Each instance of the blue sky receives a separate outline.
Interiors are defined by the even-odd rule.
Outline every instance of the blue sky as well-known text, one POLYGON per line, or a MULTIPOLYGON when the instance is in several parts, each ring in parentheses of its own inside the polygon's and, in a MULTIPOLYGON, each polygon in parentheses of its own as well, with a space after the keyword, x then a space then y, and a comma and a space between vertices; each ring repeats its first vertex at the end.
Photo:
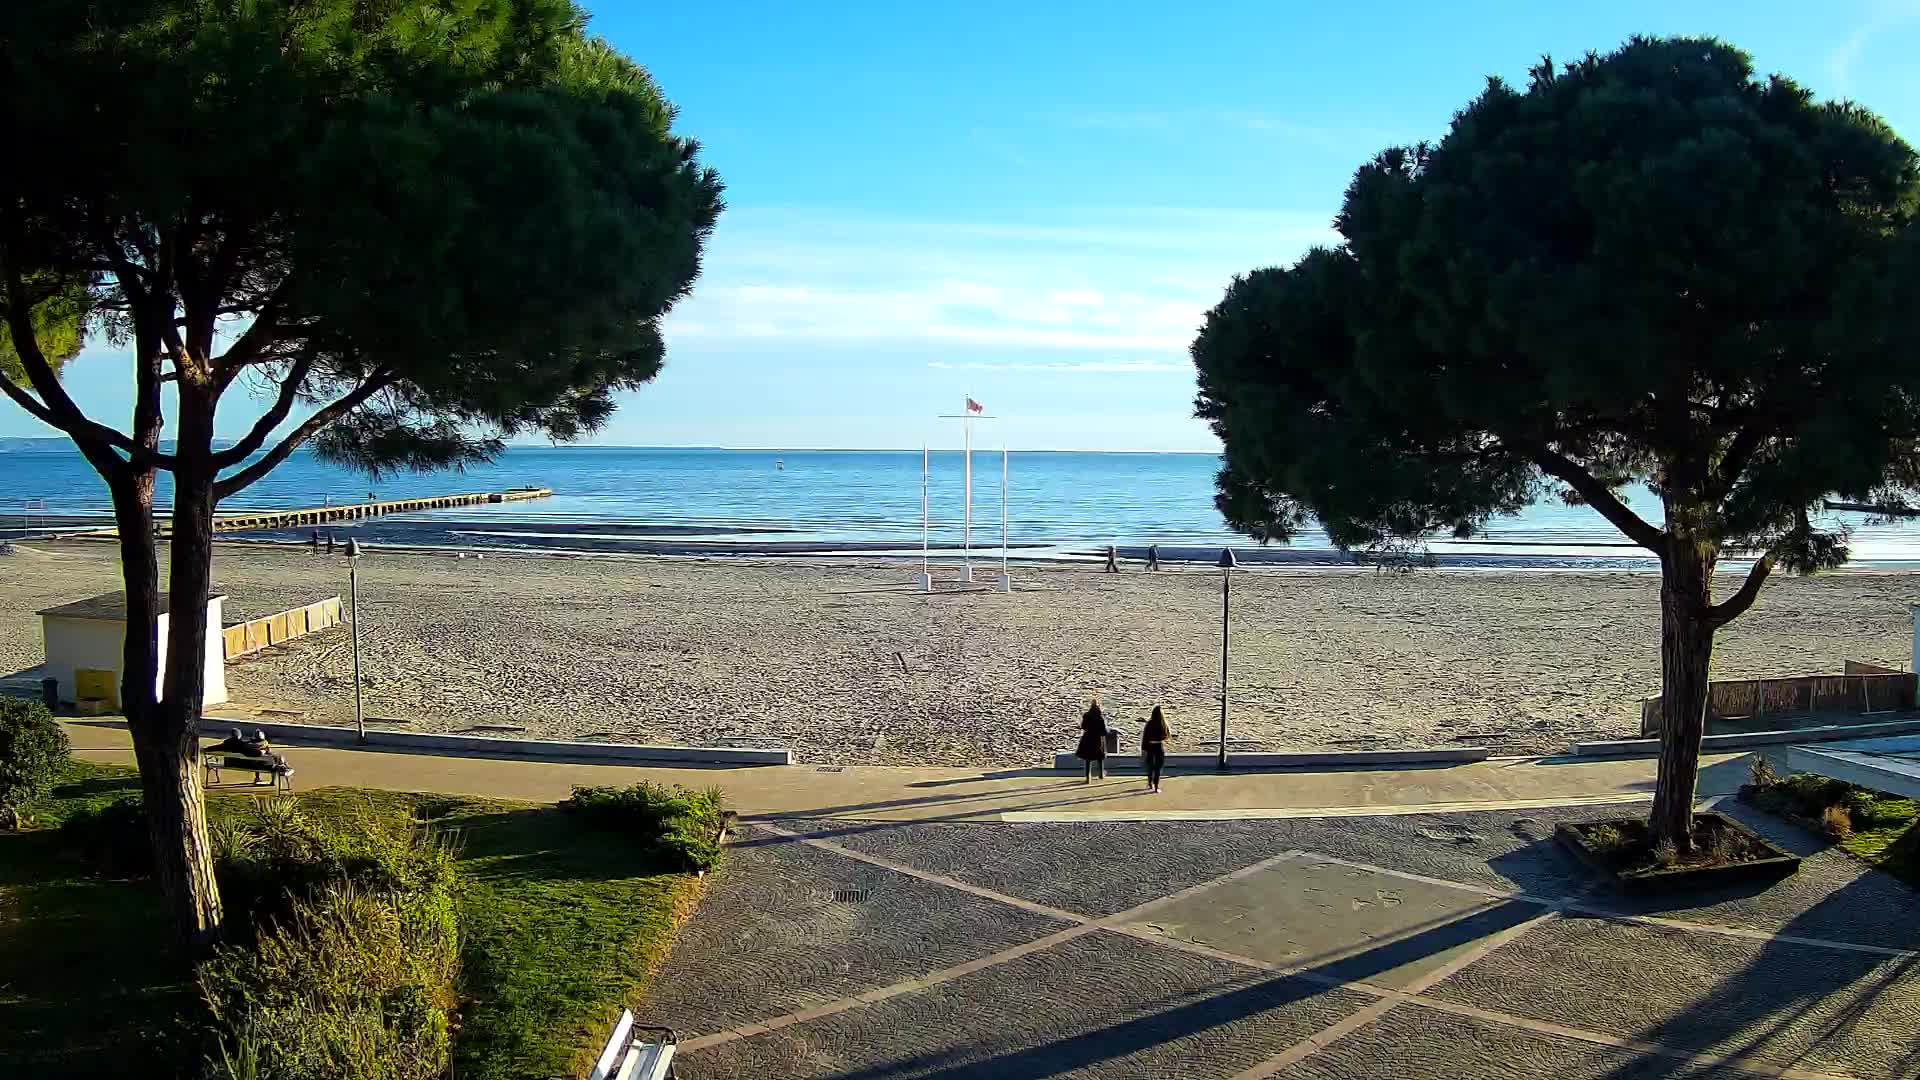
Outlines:
MULTIPOLYGON (((695 293, 668 320, 669 365, 655 385, 628 397, 598 442, 665 445, 904 447, 955 442, 933 415, 954 410, 968 391, 998 416, 981 445, 1052 449, 1211 450, 1215 440, 1190 414, 1194 383, 1184 347, 1234 273, 1282 262, 1333 236, 1328 225, 1352 170, 1384 145, 1435 137, 1491 73, 1519 81, 1535 58, 1609 49, 1633 33, 1715 33, 1752 52, 1760 69, 1789 74, 1825 97, 1851 97, 1877 110, 1911 140, 1920 137, 1920 1, 1578 4, 1212 3, 1184 13, 1165 3, 779 3, 641 4, 602 0, 591 27, 650 68, 729 186, 728 202, 695 293)), ((100 348, 74 362, 67 382, 98 417, 125 422, 125 358, 100 348)), ((222 408, 222 433, 243 431, 258 408, 238 399, 222 408)), ((0 434, 44 434, 29 417, 0 412, 0 434)))

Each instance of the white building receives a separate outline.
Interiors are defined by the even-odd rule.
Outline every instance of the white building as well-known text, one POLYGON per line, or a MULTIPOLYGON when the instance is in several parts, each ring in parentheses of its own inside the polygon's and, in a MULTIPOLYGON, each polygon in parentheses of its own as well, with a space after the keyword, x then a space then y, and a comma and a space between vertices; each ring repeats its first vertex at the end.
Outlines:
MULTIPOLYGON (((60 699, 75 702, 84 697, 104 697, 112 709, 118 712, 127 619, 125 593, 114 592, 40 611, 45 649, 44 675, 57 680, 60 699)), ((225 595, 210 596, 206 610, 207 646, 204 664, 204 705, 216 705, 228 701, 222 636, 225 595)), ((164 593, 159 598, 158 629, 159 675, 156 679, 156 695, 164 678, 170 618, 170 597, 164 593)))

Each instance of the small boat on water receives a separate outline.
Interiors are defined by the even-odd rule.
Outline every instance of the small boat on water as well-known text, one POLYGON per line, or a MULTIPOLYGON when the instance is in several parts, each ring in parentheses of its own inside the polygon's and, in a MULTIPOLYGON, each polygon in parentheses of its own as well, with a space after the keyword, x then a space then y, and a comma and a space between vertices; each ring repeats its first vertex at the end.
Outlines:
POLYGON ((784 459, 776 459, 775 464, 776 471, 784 471, 784 459))

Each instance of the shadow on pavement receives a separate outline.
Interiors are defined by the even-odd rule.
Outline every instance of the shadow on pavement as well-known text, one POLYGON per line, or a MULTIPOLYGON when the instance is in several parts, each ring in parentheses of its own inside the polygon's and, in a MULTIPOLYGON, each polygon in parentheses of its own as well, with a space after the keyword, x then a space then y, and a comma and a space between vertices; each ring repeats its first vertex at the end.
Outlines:
POLYGON ((927 1080, 1001 1080, 1013 1077, 1042 1078, 1083 1069, 1314 997, 1341 983, 1359 981, 1469 943, 1538 915, 1541 909, 1532 903, 1511 901, 1446 922, 1378 947, 1306 970, 1306 976, 1280 975, 1228 992, 1090 1030, 1068 1038, 1012 1052, 978 1057, 990 1045, 980 1040, 938 1052, 890 1061, 876 1067, 835 1074, 835 1080, 880 1080, 907 1075, 927 1080))

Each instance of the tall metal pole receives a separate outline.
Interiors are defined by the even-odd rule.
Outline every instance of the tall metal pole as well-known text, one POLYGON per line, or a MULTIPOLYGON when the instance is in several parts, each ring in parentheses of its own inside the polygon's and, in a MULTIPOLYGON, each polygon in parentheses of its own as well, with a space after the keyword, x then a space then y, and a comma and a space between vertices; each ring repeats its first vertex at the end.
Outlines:
POLYGON ((1223 588, 1220 711, 1218 761, 1217 766, 1221 771, 1227 768, 1228 679, 1229 618, 1230 610, 1230 588, 1232 569, 1230 564, 1223 569, 1223 588))
POLYGON ((1002 495, 1002 578, 1006 577, 1008 573, 1008 483, 1009 470, 1007 449, 1003 446, 1002 495))
POLYGON ((352 620, 351 624, 354 674, 354 693, 357 741, 364 743, 365 739, 363 707, 362 703, 359 622, 359 612, 357 598, 357 559, 349 558, 350 576, 350 596, 352 608, 352 620))
POLYGON ((923 575, 929 573, 930 524, 929 499, 929 475, 930 457, 927 445, 923 442, 923 538, 922 565, 923 575))
POLYGON ((972 400, 969 396, 963 406, 964 499, 965 503, 963 533, 963 576, 965 581, 972 583, 970 535, 971 537, 971 448, 972 400))

